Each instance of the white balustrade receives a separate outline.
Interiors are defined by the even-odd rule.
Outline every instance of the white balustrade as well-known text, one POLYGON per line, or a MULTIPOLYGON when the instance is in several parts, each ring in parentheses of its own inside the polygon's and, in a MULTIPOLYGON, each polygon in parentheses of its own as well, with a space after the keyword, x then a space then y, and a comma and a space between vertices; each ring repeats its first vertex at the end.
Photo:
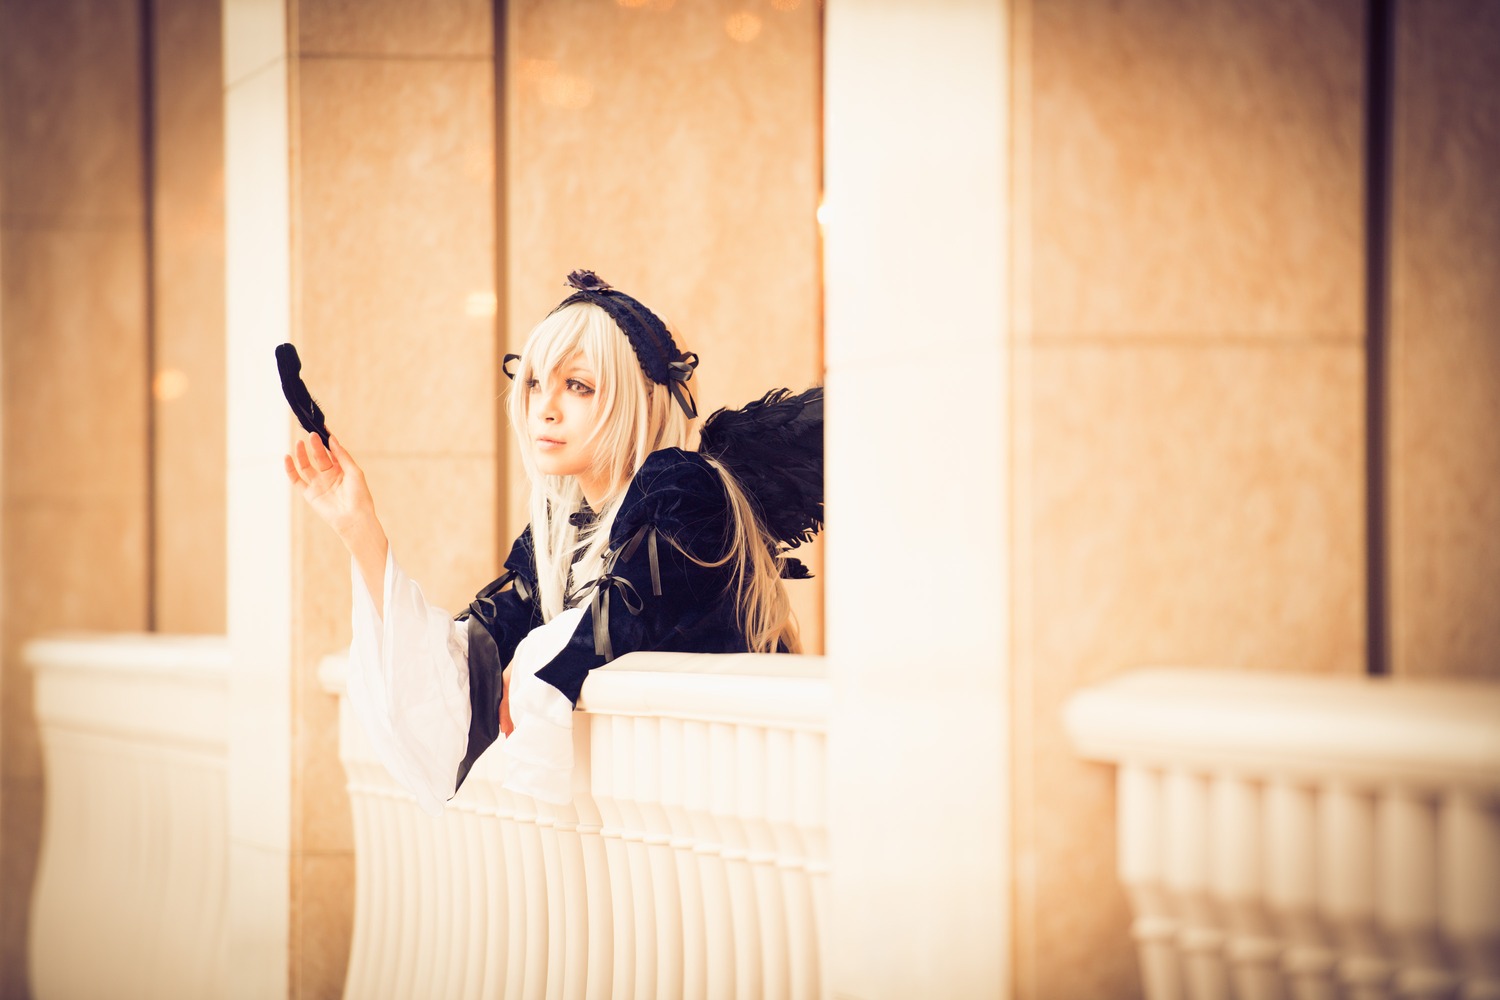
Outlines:
POLYGON ((39 867, 31 911, 29 962, 32 994, 39 1000, 100 997, 200 1000, 227 995, 227 760, 229 649, 224 638, 132 634, 60 636, 30 642, 22 653, 35 675, 35 700, 45 772, 45 802, 39 867))
POLYGON ((1067 727, 1082 757, 1116 764, 1118 872, 1133 907, 1144 991, 1149 1000, 1291 1000, 1500 999, 1500 685, 1274 675, 1196 670, 1152 670, 1131 674, 1082 692, 1066 708, 1067 727))
MULTIPOLYGON (((440 819, 425 816, 376 760, 346 702, 340 706, 340 743, 353 808, 356 848, 356 912, 346 998, 405 996, 555 998, 809 998, 822 996, 827 884, 826 745, 829 690, 823 661, 816 657, 635 653, 590 674, 574 719, 574 797, 569 807, 555 807, 502 789, 505 760, 497 751, 483 755, 440 819)), ((321 668, 326 689, 342 693, 345 663, 332 657, 321 668)))

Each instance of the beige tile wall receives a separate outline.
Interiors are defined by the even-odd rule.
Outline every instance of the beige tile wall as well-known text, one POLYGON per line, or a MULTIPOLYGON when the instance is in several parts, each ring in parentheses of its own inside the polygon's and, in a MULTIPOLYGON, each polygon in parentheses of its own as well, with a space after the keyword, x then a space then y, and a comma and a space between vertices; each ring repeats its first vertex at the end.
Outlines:
MULTIPOLYGON (((748 5, 732 0, 686 3, 597 4, 583 22, 577 5, 525 0, 507 8, 506 254, 504 312, 509 349, 517 350, 531 327, 565 296, 564 276, 584 266, 651 306, 703 361, 691 385, 702 413, 747 402, 775 386, 803 387, 822 380, 819 243, 815 215, 821 184, 821 31, 818 5, 812 2, 748 5)), ((822 649, 821 581, 790 584, 808 650, 822 649)), ((511 466, 508 528, 513 536, 525 524, 525 479, 517 459, 511 466)), ((816 574, 821 562, 817 545, 810 560, 816 574)))
POLYGON ((225 435, 223 102, 220 0, 160 0, 153 4, 154 122, 152 275, 153 283, 153 540, 155 564, 153 624, 160 632, 225 633, 225 593, 225 435))
POLYGON ((1161 663, 1357 673, 1364 668, 1363 455, 1362 5, 1306 1, 1254 7, 1162 1, 1124 5, 1041 0, 1016 4, 1014 415, 1015 592, 1014 719, 1017 996, 1114 999, 1139 993, 1126 904, 1114 881, 1113 772, 1077 761, 1061 728, 1061 706, 1079 688, 1129 668, 1161 663))
POLYGON ((145 256, 137 5, 129 0, 63 0, 48 4, 6 3, 0 15, 0 275, 0 397, 4 403, 0 515, 0 615, 0 889, 0 997, 26 996, 26 925, 42 811, 41 759, 32 705, 32 679, 17 657, 21 642, 41 632, 58 628, 141 629, 148 623, 145 256))
POLYGON ((1398 675, 1500 677, 1500 585, 1500 433, 1500 208, 1500 7, 1492 3, 1439 0, 1399 5, 1393 175, 1390 391, 1390 538, 1393 671, 1398 675))
MULTIPOLYGON (((329 425, 363 465, 395 553, 433 601, 456 610, 499 570, 496 329, 494 311, 480 308, 495 292, 495 113, 490 4, 456 0, 414 8, 400 2, 358 5, 318 0, 288 6, 291 57, 293 337, 304 359, 304 376, 328 415, 329 425)), ((337 745, 337 704, 317 683, 320 658, 348 644, 349 557, 329 530, 299 505, 293 508, 293 649, 290 993, 299 997, 337 995, 347 965, 353 893, 352 832, 337 745)))

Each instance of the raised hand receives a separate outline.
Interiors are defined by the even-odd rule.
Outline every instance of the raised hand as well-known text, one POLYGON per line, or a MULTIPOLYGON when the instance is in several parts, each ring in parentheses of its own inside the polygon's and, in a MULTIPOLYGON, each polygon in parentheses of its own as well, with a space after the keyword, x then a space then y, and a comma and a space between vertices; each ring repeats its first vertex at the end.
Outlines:
POLYGON ((297 440, 293 453, 284 456, 284 467, 289 480, 316 514, 333 528, 357 562, 378 613, 383 613, 382 597, 388 542, 376 515, 373 500, 361 469, 335 436, 330 438, 330 448, 325 448, 318 433, 310 433, 297 440))
POLYGON ((314 512, 343 537, 357 532, 365 519, 374 517, 374 505, 362 471, 336 437, 330 439, 331 450, 325 447, 317 433, 309 433, 297 440, 293 454, 284 456, 285 469, 291 484, 297 488, 314 512))

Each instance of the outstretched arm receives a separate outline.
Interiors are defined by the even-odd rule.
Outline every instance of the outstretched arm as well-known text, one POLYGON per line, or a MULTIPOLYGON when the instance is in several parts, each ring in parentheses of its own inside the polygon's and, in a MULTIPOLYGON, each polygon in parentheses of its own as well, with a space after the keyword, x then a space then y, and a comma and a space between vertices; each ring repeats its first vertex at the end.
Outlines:
POLYGON ((293 454, 284 456, 285 470, 291 484, 297 488, 314 512, 334 529, 358 565, 378 615, 383 616, 383 586, 388 540, 375 512, 374 504, 362 471, 336 437, 330 437, 331 448, 325 448, 318 433, 310 433, 297 440, 293 454))

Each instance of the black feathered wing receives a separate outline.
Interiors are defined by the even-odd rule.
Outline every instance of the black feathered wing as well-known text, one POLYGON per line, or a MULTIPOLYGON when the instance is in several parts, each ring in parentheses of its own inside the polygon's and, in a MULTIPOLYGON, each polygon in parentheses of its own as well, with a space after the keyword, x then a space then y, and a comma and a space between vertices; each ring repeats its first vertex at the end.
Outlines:
MULTIPOLYGON (((765 531, 782 551, 811 540, 823 526, 823 387, 817 386, 796 394, 787 388, 772 390, 760 399, 736 410, 720 409, 706 419, 701 431, 699 451, 721 462, 734 476, 750 498, 765 531)), ((783 576, 807 576, 806 568, 797 560, 787 560, 783 576)))

